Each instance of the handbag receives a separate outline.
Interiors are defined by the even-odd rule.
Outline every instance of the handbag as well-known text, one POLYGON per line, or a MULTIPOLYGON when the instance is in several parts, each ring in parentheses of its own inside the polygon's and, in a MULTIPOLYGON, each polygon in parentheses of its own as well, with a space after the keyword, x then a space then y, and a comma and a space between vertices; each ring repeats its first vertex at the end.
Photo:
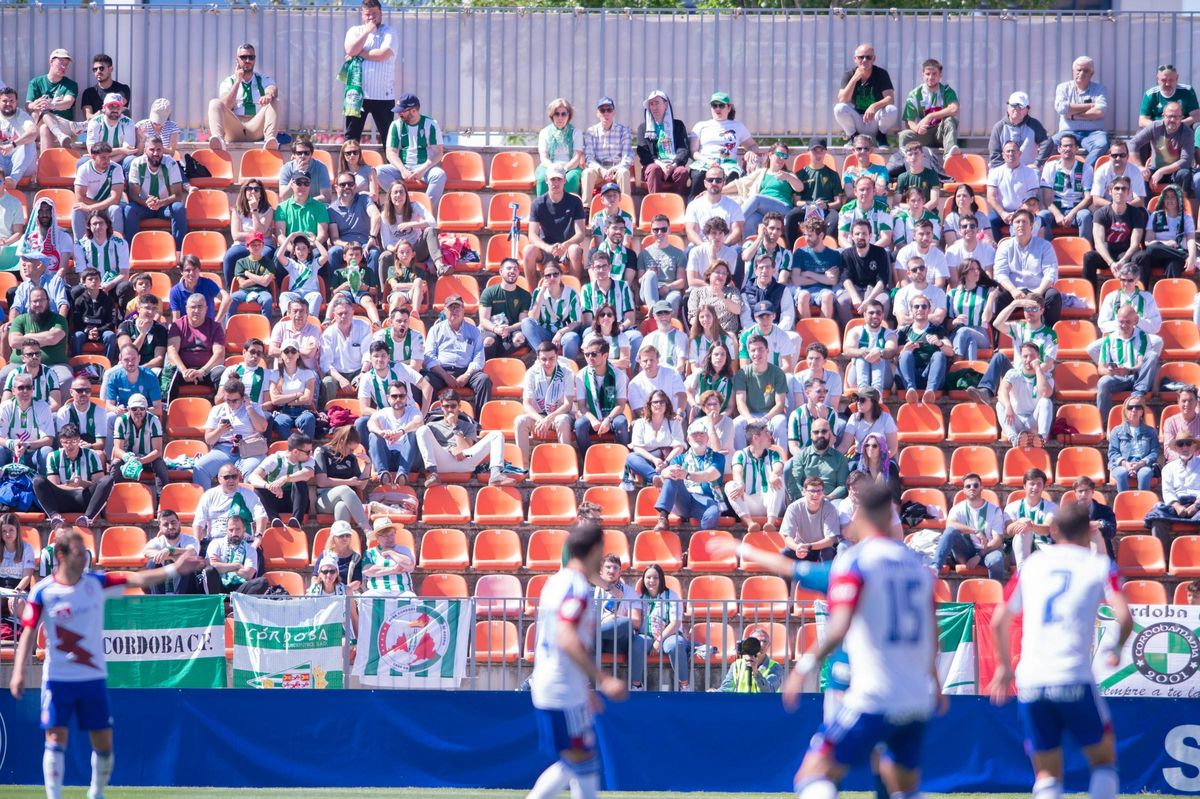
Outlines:
POLYGON ((243 437, 238 444, 238 457, 262 457, 266 455, 268 451, 268 443, 264 435, 259 433, 255 433, 248 436, 243 437))

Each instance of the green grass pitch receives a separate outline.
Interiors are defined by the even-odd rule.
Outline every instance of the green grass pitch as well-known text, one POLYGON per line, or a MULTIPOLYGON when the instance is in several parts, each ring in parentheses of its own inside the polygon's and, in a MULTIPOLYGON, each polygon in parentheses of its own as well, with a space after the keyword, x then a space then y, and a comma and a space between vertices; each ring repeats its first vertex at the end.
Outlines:
MULTIPOLYGON (((239 799, 243 797, 258 797, 276 799, 387 799, 523 799, 525 792, 512 790, 392 788, 310 789, 259 789, 251 790, 184 787, 174 788, 133 788, 111 787, 105 793, 105 799, 239 799)), ((748 793, 728 794, 708 793, 602 792, 601 799, 716 799, 721 796, 736 799, 792 799, 793 793, 748 793)), ((0 799, 44 799, 44 790, 39 786, 0 786, 0 799)), ((1019 794, 925 794, 932 799, 1028 799, 1029 793, 1019 794)), ((86 791, 84 787, 69 787, 64 790, 64 799, 84 799, 86 791)), ((851 792, 840 794, 848 799, 870 799, 874 794, 851 792)), ((1152 794, 1124 795, 1120 799, 1149 798, 1152 794)))

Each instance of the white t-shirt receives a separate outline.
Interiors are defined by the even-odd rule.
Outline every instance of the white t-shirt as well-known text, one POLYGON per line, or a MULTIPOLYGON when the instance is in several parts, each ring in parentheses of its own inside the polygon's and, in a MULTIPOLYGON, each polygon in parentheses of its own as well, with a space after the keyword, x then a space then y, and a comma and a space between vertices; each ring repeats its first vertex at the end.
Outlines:
MULTIPOLYGON (((1111 200, 1109 193, 1112 183, 1117 177, 1113 167, 1113 163, 1109 161, 1097 168, 1094 173, 1091 192, 1092 196, 1105 198, 1111 200)), ((1132 193, 1139 197, 1145 198, 1148 192, 1141 171, 1131 164, 1127 163, 1123 176, 1129 179, 1132 193)))
POLYGON ((19 579, 27 572, 36 568, 35 555, 33 548, 18 539, 18 545, 20 549, 20 559, 17 552, 5 546, 3 558, 0 562, 0 578, 19 579))
MULTIPOLYGON (((363 51, 382 49, 392 49, 392 55, 383 61, 362 60, 362 87, 364 100, 391 100, 395 98, 394 88, 396 68, 396 36, 391 26, 382 23, 374 32, 368 35, 363 44, 363 51)), ((357 40, 364 33, 365 25, 355 25, 348 30, 345 39, 346 46, 357 40)))
POLYGON ((633 446, 639 446, 648 450, 669 449, 685 443, 682 427, 678 418, 665 421, 657 431, 648 419, 639 418, 634 422, 631 441, 633 446))
POLYGON ((924 253, 919 252, 917 245, 915 242, 906 245, 898 252, 893 266, 896 271, 907 270, 907 265, 910 258, 917 257, 922 259, 926 267, 927 278, 931 284, 938 277, 949 281, 949 272, 946 255, 935 245, 931 246, 928 252, 924 253))
POLYGON ((1028 166, 1019 166, 1014 170, 1003 164, 989 170, 987 177, 987 187, 997 189, 1002 207, 1010 212, 1018 209, 1025 200, 1032 196, 1040 196, 1041 179, 1035 170, 1028 166))
POLYGON ((122 186, 125 181, 125 174, 119 163, 111 162, 109 168, 103 172, 99 172, 95 169, 93 161, 89 158, 77 170, 74 181, 74 185, 84 187, 86 197, 93 201, 99 201, 107 199, 111 194, 114 188, 122 186))
POLYGON ((730 279, 727 283, 731 283, 738 253, 735 247, 727 245, 720 245, 717 249, 715 259, 711 258, 708 247, 695 247, 688 253, 686 270, 688 277, 704 281, 706 272, 710 264, 717 260, 722 260, 729 265, 730 279))
POLYGON ((217 430, 223 419, 228 419, 231 424, 228 430, 218 439, 218 443, 231 443, 235 435, 239 435, 244 438, 257 433, 251 422, 247 403, 243 402, 236 411, 225 403, 218 404, 211 409, 205 424, 205 430, 217 430))
MULTIPOLYGON (((678 372, 669 367, 660 365, 655 378, 650 378, 645 372, 641 372, 630 382, 628 387, 630 407, 635 412, 644 407, 651 393, 656 389, 664 391, 671 400, 672 406, 676 406, 678 397, 686 392, 684 383, 678 372)), ((682 409, 675 407, 677 412, 682 409)))
POLYGON ((563 621, 575 624, 579 640, 585 651, 591 651, 596 635, 597 614, 593 610, 592 586, 580 572, 570 569, 563 569, 549 578, 542 591, 537 618, 536 655, 532 678, 532 699, 534 706, 540 709, 572 709, 586 715, 589 690, 587 676, 570 658, 565 655, 557 644, 558 624, 563 621))
MULTIPOLYGON (((387 432, 398 431, 420 418, 420 412, 415 405, 409 404, 405 409, 402 415, 397 419, 390 407, 375 411, 371 416, 377 427, 387 432)), ((394 441, 386 443, 390 450, 399 451, 402 447, 404 440, 402 437, 394 441)))
POLYGON ((256 521, 267 518, 266 510, 253 490, 240 485, 233 494, 226 494, 220 485, 205 491, 196 506, 193 527, 199 531, 208 525, 208 536, 214 538, 224 538, 226 521, 230 510, 235 504, 242 505, 250 512, 252 520, 256 521))
POLYGON ((1012 409, 1016 414, 1024 416, 1033 413, 1038 399, 1037 394, 1037 377, 1036 372, 1032 377, 1025 375, 1019 367, 1014 367, 1005 374, 1003 380, 1009 384, 1010 388, 1009 397, 1012 409))
POLYGON ((961 237, 945 250, 945 260, 947 272, 955 270, 965 261, 972 258, 979 261, 984 270, 990 273, 995 260, 996 251, 994 247, 983 240, 977 243, 974 251, 968 251, 963 239, 961 237))
POLYGON ((978 548, 982 549, 996 536, 1003 537, 1006 521, 1003 511, 997 506, 985 500, 983 506, 977 510, 971 507, 968 501, 964 500, 951 507, 947 515, 947 520, 970 527, 974 532, 966 534, 978 548))
POLYGON ((1025 561, 1020 572, 1014 578, 1015 584, 1007 603, 1009 610, 1023 615, 1021 658, 1015 670, 1018 689, 1077 684, 1094 684, 1091 656, 1097 609, 1107 596, 1120 590, 1120 580, 1115 564, 1102 554, 1093 554, 1084 547, 1061 544, 1038 550, 1025 561))
POLYGON ((911 316, 910 304, 913 298, 919 295, 926 297, 929 301, 932 311, 945 310, 948 304, 946 292, 937 286, 930 284, 923 288, 919 289, 912 284, 907 284, 897 290, 894 299, 894 308, 906 314, 911 316))
MULTIPOLYGON (((33 124, 31 116, 19 107, 10 118, 0 114, 0 142, 11 142, 27 133, 27 126, 33 124)), ((29 143, 36 145, 36 141, 29 143)))
POLYGON ((686 335, 682 331, 672 328, 669 332, 665 333, 655 330, 644 336, 639 350, 651 345, 658 352, 660 365, 667 366, 677 370, 681 368, 688 356, 688 343, 686 335))
POLYGON ((317 376, 314 371, 300 367, 292 375, 288 375, 286 371, 282 370, 276 372, 274 376, 278 382, 280 393, 289 394, 303 391, 307 385, 309 381, 314 381, 314 392, 316 388, 315 382, 317 376))
POLYGON ((721 218, 732 228, 733 223, 746 221, 741 206, 730 197, 722 196, 717 203, 708 202, 707 195, 701 195, 687 205, 685 213, 685 223, 694 223, 698 229, 702 240, 706 240, 703 231, 706 222, 712 218, 721 218))
POLYGON ((176 540, 172 543, 163 535, 156 536, 148 541, 147 548, 155 552, 172 547, 177 550, 190 549, 194 552, 199 553, 199 541, 194 537, 184 533, 180 533, 176 540))
POLYGON ((690 134, 696 141, 695 154, 698 160, 707 161, 723 161, 736 160, 740 142, 753 138, 747 126, 738 120, 722 120, 709 119, 695 123, 690 134))
MULTIPOLYGON (((407 223, 399 221, 399 217, 397 214, 397 224, 390 224, 385 221, 381 220, 380 237, 383 248, 392 247, 401 240, 406 241, 415 246, 418 241, 424 233, 425 227, 420 226, 397 231, 397 225, 407 223)), ((412 201, 409 223, 414 222, 423 222, 425 226, 432 225, 434 221, 421 203, 412 201)))

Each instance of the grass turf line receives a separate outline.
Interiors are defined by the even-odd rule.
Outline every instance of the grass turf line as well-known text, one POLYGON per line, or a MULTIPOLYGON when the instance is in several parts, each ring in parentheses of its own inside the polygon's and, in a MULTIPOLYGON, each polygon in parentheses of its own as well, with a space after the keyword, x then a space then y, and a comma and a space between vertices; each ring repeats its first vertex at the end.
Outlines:
MULTIPOLYGON (((523 799, 526 791, 471 789, 380 788, 225 789, 192 787, 109 787, 105 794, 106 799, 230 799, 245 797, 270 797, 274 799, 372 799, 376 797, 392 799, 523 799)), ((601 792, 602 799, 743 799, 795 799, 792 793, 747 793, 601 792)), ((44 799, 44 789, 40 786, 0 786, 0 799, 44 799)), ((931 799, 1028 799, 1029 794, 924 794, 931 799)), ((85 787, 66 787, 63 794, 64 799, 85 799, 85 787)), ((1163 799, 1159 794, 1122 794, 1119 799, 1163 799)), ((869 799, 875 794, 863 792, 845 792, 840 795, 849 799, 869 799)), ((1086 797, 1086 794, 1068 794, 1064 796, 1086 797)))

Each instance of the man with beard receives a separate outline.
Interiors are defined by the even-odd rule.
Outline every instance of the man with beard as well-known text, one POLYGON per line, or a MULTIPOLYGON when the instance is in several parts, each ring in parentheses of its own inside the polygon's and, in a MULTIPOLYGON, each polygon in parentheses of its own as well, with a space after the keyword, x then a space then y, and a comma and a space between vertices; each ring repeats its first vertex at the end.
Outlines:
POLYGON ((36 166, 37 154, 35 141, 37 137, 37 129, 30 115, 18 106, 16 91, 11 87, 6 87, 0 91, 0 168, 5 173, 4 186, 12 191, 27 174, 31 174, 36 166))
POLYGON ((63 316, 50 310, 48 293, 44 288, 36 287, 29 292, 28 311, 17 316, 9 325, 8 342, 13 349, 9 364, 0 373, 3 378, 21 362, 20 354, 22 346, 27 342, 35 342, 41 346, 43 365, 51 370, 60 385, 69 382, 73 375, 67 364, 67 321, 63 316))
MULTIPOLYGON (((159 534, 150 540, 142 550, 142 555, 147 559, 146 568, 157 568, 176 561, 186 556, 188 550, 195 554, 199 553, 199 542, 195 537, 183 533, 178 513, 170 509, 161 509, 158 513, 158 526, 159 534)), ((177 575, 174 580, 151 587, 149 594, 190 593, 181 589, 181 582, 195 582, 193 575, 177 575)))
POLYGON ((184 205, 184 180, 179 166, 174 159, 164 154, 164 145, 162 139, 156 136, 146 139, 145 153, 133 160, 129 170, 128 195, 129 202, 125 206, 125 236, 131 240, 138 232, 143 221, 147 219, 169 219, 173 239, 177 250, 181 249, 188 227, 184 205))
POLYGON ((24 239, 18 244, 18 251, 22 253, 35 253, 45 256, 47 270, 51 273, 56 273, 70 261, 74 247, 74 241, 69 233, 57 224, 54 202, 48 198, 42 198, 35 201, 29 222, 24 233, 24 239))

